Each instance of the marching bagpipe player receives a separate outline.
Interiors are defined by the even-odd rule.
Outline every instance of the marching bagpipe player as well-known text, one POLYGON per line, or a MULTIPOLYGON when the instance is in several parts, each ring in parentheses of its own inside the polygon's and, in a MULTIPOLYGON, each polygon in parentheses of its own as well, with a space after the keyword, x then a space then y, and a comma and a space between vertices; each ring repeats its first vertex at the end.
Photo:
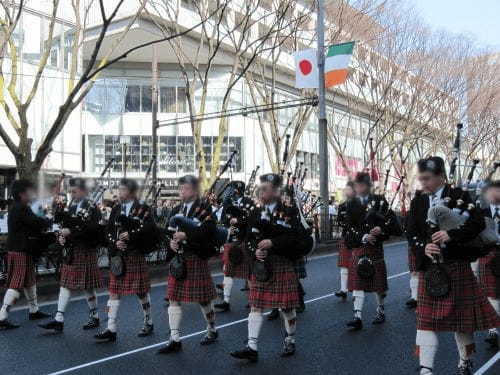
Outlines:
POLYGON ((263 309, 276 308, 280 309, 284 320, 286 334, 282 356, 292 356, 295 352, 296 308, 300 306, 299 289, 297 275, 294 268, 295 261, 303 255, 304 248, 298 217, 287 217, 284 206, 280 199, 281 176, 276 174, 266 174, 260 176, 259 198, 260 206, 253 210, 249 218, 249 225, 247 229, 247 243, 253 254, 254 258, 250 280, 249 302, 251 309, 248 319, 248 337, 247 346, 241 350, 232 352, 231 356, 238 359, 244 359, 254 362, 258 361, 258 341, 263 321, 263 309))
POLYGON ((482 249, 471 244, 485 228, 484 218, 480 211, 474 207, 467 192, 447 184, 445 165, 441 157, 429 157, 418 162, 418 176, 423 192, 412 200, 408 217, 407 228, 409 243, 415 250, 417 271, 419 271, 419 286, 416 315, 417 319, 416 345, 420 364, 420 374, 424 375, 433 374, 434 362, 438 346, 438 332, 454 332, 459 355, 458 374, 472 374, 472 356, 475 349, 473 338, 474 332, 499 326, 500 319, 477 282, 470 265, 480 254, 482 249), (457 222, 459 225, 448 225, 448 222, 457 222))
MULTIPOLYGON (((479 268, 478 273, 480 285, 484 290, 488 299, 496 312, 500 315, 500 180, 489 182, 486 186, 484 195, 486 203, 485 207, 481 207, 482 212, 487 220, 486 225, 491 227, 491 235, 496 237, 496 241, 487 246, 486 256, 479 258, 479 268)), ((498 349, 500 342, 498 331, 498 327, 490 329, 485 340, 493 349, 498 349)))
POLYGON ((181 336, 181 325, 183 313, 181 303, 198 303, 207 325, 207 332, 201 341, 200 345, 208 345, 216 342, 218 335, 215 325, 215 313, 213 305, 213 301, 216 297, 215 287, 213 282, 207 260, 216 253, 216 224, 210 209, 205 202, 200 199, 199 190, 199 180, 195 176, 187 175, 179 179, 179 196, 182 202, 172 209, 170 222, 178 217, 197 220, 186 220, 195 223, 188 226, 176 228, 169 243, 169 249, 175 256, 171 259, 168 279, 167 296, 169 301, 168 316, 170 331, 170 337, 167 345, 159 350, 157 354, 167 354, 178 352, 182 349, 181 336))
POLYGON ((347 204, 349 200, 354 198, 355 194, 354 188, 354 184, 352 181, 348 181, 344 189, 344 201, 338 207, 338 219, 337 217, 338 224, 341 229, 341 237, 339 241, 338 261, 337 265, 340 271, 340 290, 335 293, 335 296, 340 298, 344 301, 346 300, 348 291, 348 274, 351 261, 351 251, 347 248, 346 241, 345 225, 347 210, 347 204))
POLYGON ((354 179, 354 188, 356 196, 346 203, 344 234, 347 248, 351 253, 351 261, 348 274, 348 289, 353 292, 354 302, 354 319, 346 324, 353 331, 361 330, 363 326, 362 321, 362 312, 366 293, 375 293, 377 304, 376 316, 371 324, 377 325, 385 322, 385 314, 384 301, 388 287, 386 265, 384 255, 383 242, 388 239, 390 233, 385 218, 393 214, 384 196, 372 194, 372 182, 369 174, 365 172, 359 172, 354 179))
POLYGON ((247 221, 247 216, 250 208, 254 206, 253 201, 244 195, 245 191, 245 183, 241 181, 232 181, 228 187, 228 191, 232 191, 230 195, 224 199, 224 221, 230 233, 229 242, 224 245, 224 250, 222 255, 224 276, 222 285, 223 295, 223 302, 214 305, 218 312, 225 312, 230 310, 230 300, 234 279, 248 280, 250 275, 251 259, 249 252, 245 244, 247 221))
POLYGON ((39 310, 37 299, 35 257, 39 255, 39 247, 44 233, 50 224, 49 220, 36 216, 30 207, 35 195, 35 186, 28 180, 15 180, 12 185, 12 193, 13 201, 8 214, 8 234, 6 246, 8 252, 7 259, 7 269, 6 290, 0 312, 0 330, 16 329, 20 326, 8 321, 9 310, 20 297, 20 291, 23 290, 29 306, 29 320, 37 320, 49 317, 49 315, 39 310))
POLYGON ((107 305, 108 322, 107 329, 94 336, 96 340, 112 342, 116 341, 117 335, 117 319, 121 296, 136 295, 139 300, 143 314, 143 326, 138 335, 140 337, 150 336, 153 332, 153 323, 151 315, 151 307, 150 290, 151 286, 150 277, 146 261, 146 255, 155 249, 157 236, 157 229, 149 206, 139 201, 137 195, 139 188, 138 184, 135 180, 123 178, 120 182, 119 189, 119 201, 112 209, 106 231, 110 264, 109 297, 107 305))
POLYGON ((87 180, 80 178, 74 178, 69 180, 71 196, 71 203, 67 209, 55 213, 54 221, 60 226, 58 239, 58 251, 63 253, 62 265, 60 273, 60 287, 57 311, 54 321, 39 325, 42 328, 62 332, 64 325, 64 315, 72 294, 76 291, 84 292, 89 310, 89 320, 83 327, 84 331, 99 327, 96 290, 102 287, 102 281, 98 264, 98 244, 100 237, 100 212, 94 204, 88 198, 87 180))

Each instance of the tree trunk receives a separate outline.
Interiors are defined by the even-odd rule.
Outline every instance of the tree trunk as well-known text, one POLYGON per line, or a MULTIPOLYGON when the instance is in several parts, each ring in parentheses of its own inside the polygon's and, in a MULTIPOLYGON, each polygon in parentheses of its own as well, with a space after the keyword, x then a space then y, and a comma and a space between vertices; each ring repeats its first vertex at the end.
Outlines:
POLYGON ((21 154, 16 156, 16 164, 18 176, 19 179, 26 179, 31 181, 37 183, 38 179, 38 175, 41 167, 37 165, 27 157, 23 154, 21 154))

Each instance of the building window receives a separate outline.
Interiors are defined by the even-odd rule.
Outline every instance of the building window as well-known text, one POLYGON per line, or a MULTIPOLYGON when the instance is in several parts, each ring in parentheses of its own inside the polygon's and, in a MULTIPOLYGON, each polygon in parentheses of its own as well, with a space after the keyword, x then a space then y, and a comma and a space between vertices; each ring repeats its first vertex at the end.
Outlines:
POLYGON ((142 86, 141 89, 141 112, 152 112, 152 90, 151 86, 142 86))
POLYGON ((128 86, 127 89, 125 104, 125 108, 126 112, 140 112, 141 108, 140 107, 141 100, 140 97, 140 93, 141 91, 140 86, 128 86))

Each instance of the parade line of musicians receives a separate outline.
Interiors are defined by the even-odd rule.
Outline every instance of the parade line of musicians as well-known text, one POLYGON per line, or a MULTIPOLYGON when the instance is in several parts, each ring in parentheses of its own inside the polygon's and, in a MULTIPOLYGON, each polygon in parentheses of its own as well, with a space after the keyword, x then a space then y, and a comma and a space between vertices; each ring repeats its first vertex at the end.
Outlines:
MULTIPOLYGON (((144 322, 138 331, 140 337, 151 335, 154 329, 151 313, 150 280, 146 258, 164 237, 168 252, 169 271, 167 288, 169 340, 157 353, 165 355, 182 351, 183 303, 197 303, 206 325, 206 333, 200 341, 200 345, 211 345, 219 339, 216 327, 216 313, 230 311, 233 279, 247 280, 249 310, 247 344, 229 354, 236 359, 257 362, 265 311, 272 310, 266 319, 283 318, 285 333, 281 357, 293 356, 296 350, 297 313, 304 310, 304 291, 300 280, 306 276, 305 259, 313 246, 314 227, 300 205, 296 183, 279 174, 263 174, 255 193, 250 196, 244 182, 232 180, 222 194, 200 195, 199 179, 189 174, 179 179, 179 202, 165 223, 158 225, 150 208, 139 199, 141 189, 133 179, 122 179, 119 188, 119 202, 113 206, 107 218, 101 215, 84 179, 74 177, 69 183, 71 200, 55 199, 50 214, 45 217, 35 215, 29 204, 35 199, 35 186, 27 180, 16 180, 11 189, 13 201, 8 210, 7 269, 6 289, 0 313, 0 330, 16 329, 20 326, 9 320, 9 310, 24 293, 28 303, 30 320, 40 320, 42 329, 63 332, 67 307, 73 293, 85 293, 90 318, 82 324, 83 330, 102 330, 94 335, 96 341, 114 342, 119 338, 121 297, 137 295, 144 322), (55 222, 58 226, 55 242, 48 247, 61 255, 60 288, 56 315, 52 318, 38 308, 35 266, 41 239, 55 222), (110 271, 105 325, 98 310, 96 290, 103 287, 97 252, 103 244, 107 245, 110 271), (222 253, 224 277, 222 285, 214 285, 207 260, 222 253), (215 305, 218 288, 224 298, 215 305)), ((454 332, 458 353, 458 374, 472 374, 472 360, 475 349, 473 337, 475 331, 487 331, 486 342, 494 350, 498 350, 500 319, 500 181, 489 179, 477 197, 471 197, 468 190, 448 184, 444 160, 438 156, 418 161, 418 179, 422 189, 415 194, 406 221, 411 298, 407 303, 408 308, 416 308, 416 351, 422 375, 432 374, 441 331, 454 332)), ((335 295, 344 302, 352 292, 353 316, 346 326, 351 331, 362 330, 370 313, 371 324, 383 324, 386 319, 384 301, 389 290, 383 243, 392 235, 402 235, 398 221, 384 195, 375 194, 369 173, 360 172, 344 187, 345 201, 339 208, 342 236, 339 247, 340 289, 335 295), (364 301, 372 293, 377 301, 376 311, 364 311, 364 301)))

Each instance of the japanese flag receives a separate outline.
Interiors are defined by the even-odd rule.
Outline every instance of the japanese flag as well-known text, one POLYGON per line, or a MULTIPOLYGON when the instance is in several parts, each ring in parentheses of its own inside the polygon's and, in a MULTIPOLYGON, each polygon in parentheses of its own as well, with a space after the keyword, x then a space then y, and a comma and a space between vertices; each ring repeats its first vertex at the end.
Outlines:
POLYGON ((318 88, 318 80, 317 57, 317 49, 308 49, 306 50, 298 51, 294 54, 295 58, 296 74, 296 79, 295 88, 318 88))

